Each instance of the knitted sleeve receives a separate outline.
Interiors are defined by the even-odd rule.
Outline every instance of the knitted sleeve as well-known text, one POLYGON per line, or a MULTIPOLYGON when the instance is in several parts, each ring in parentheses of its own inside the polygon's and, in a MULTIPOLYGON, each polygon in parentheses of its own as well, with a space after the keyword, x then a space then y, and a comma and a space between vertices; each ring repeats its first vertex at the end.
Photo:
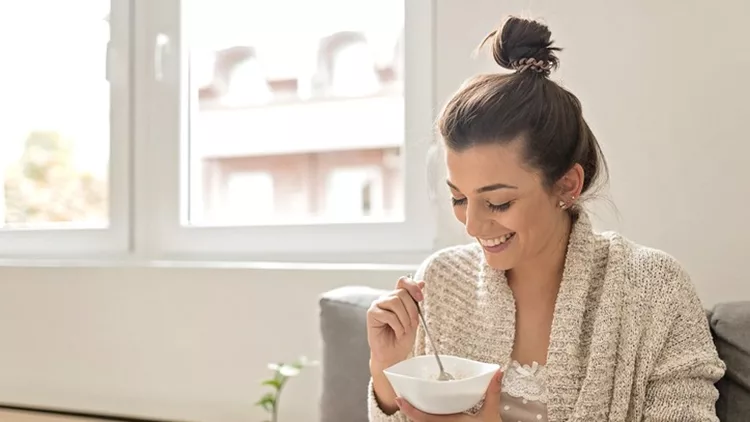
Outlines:
POLYGON ((718 392, 714 385, 724 374, 725 365, 719 358, 711 336, 705 312, 691 282, 685 272, 678 268, 679 280, 674 287, 674 296, 669 311, 673 315, 668 336, 647 384, 642 421, 676 422, 719 421, 716 415, 715 404, 718 398, 718 392))
MULTIPOLYGON (((386 414, 379 406, 375 397, 374 391, 371 377, 368 387, 368 420, 371 422, 408 422, 408 418, 399 411, 390 415, 386 414)), ((417 328, 416 338, 414 348, 408 358, 425 354, 425 335, 420 324, 417 328)), ((433 257, 431 257, 424 262, 414 276, 414 280, 425 280, 427 269, 433 257)), ((427 313, 428 304, 429 298, 429 282, 426 282, 423 290, 424 298, 422 308, 426 315, 427 313)), ((424 318, 429 319, 427 314, 424 318)))

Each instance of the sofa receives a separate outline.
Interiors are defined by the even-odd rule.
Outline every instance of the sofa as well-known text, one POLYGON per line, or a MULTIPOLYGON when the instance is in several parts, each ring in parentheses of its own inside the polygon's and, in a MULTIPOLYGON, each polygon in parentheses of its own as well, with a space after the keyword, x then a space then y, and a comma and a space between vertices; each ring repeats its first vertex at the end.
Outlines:
MULTIPOLYGON (((321 334, 322 338, 322 391, 320 403, 321 422, 367 422, 366 391, 369 379, 369 349, 366 337, 366 310, 384 291, 366 287, 350 286, 336 289, 323 294, 319 301, 321 334)), ((721 303, 706 312, 718 352, 728 367, 725 377, 716 384, 720 394, 717 404, 717 413, 722 422, 742 422, 750 420, 750 302, 721 303)))

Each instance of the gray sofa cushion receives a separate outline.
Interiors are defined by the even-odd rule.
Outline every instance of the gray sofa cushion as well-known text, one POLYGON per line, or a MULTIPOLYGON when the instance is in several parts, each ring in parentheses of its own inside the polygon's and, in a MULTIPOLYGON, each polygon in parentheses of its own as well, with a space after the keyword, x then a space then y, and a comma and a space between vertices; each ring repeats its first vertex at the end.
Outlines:
POLYGON ((369 369, 369 347, 366 336, 366 310, 374 300, 385 292, 367 287, 353 286, 340 288, 327 292, 320 298, 320 320, 321 324, 323 380, 320 408, 321 421, 330 422, 367 422, 367 388, 370 376, 369 369))
POLYGON ((736 302, 716 305, 710 316, 710 323, 716 346, 720 356, 727 366, 726 376, 716 384, 721 394, 717 403, 717 414, 722 422, 747 421, 750 414, 750 302, 736 302))

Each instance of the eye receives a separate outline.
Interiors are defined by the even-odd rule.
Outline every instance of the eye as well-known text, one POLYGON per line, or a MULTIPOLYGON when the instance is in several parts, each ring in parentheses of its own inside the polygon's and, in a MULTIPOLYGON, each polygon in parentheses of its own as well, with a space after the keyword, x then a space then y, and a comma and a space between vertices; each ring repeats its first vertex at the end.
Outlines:
POLYGON ((508 210, 512 204, 514 202, 510 201, 505 203, 497 205, 488 202, 487 204, 490 210, 494 212, 504 212, 508 210))
POLYGON ((454 207, 456 206, 460 206, 465 205, 467 200, 464 196, 464 198, 457 198, 453 197, 452 196, 451 201, 454 207))

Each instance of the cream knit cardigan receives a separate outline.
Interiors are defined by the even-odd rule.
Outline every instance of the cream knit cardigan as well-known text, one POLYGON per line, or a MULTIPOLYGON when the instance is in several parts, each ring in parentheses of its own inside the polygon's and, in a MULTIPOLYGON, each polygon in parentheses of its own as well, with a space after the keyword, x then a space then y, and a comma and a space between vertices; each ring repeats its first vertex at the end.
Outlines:
MULTIPOLYGON (((635 421, 718 421, 714 406, 719 395, 713 384, 724 375, 725 366, 718 356, 710 334, 705 312, 687 274, 673 258, 660 251, 637 245, 614 233, 594 234, 587 214, 581 213, 574 224, 570 237, 562 280, 555 308, 547 359, 548 418, 550 422, 635 421)), ((464 245, 439 251, 423 263, 416 278, 426 280, 424 311, 441 353, 502 364, 509 361, 514 342, 515 326, 515 302, 503 272, 488 267, 478 245, 464 245)), ((369 421, 374 422, 399 422, 408 420, 399 412, 388 417, 379 409, 370 384, 369 401, 369 421)), ((431 352, 420 329, 413 354, 420 355, 431 352)))

